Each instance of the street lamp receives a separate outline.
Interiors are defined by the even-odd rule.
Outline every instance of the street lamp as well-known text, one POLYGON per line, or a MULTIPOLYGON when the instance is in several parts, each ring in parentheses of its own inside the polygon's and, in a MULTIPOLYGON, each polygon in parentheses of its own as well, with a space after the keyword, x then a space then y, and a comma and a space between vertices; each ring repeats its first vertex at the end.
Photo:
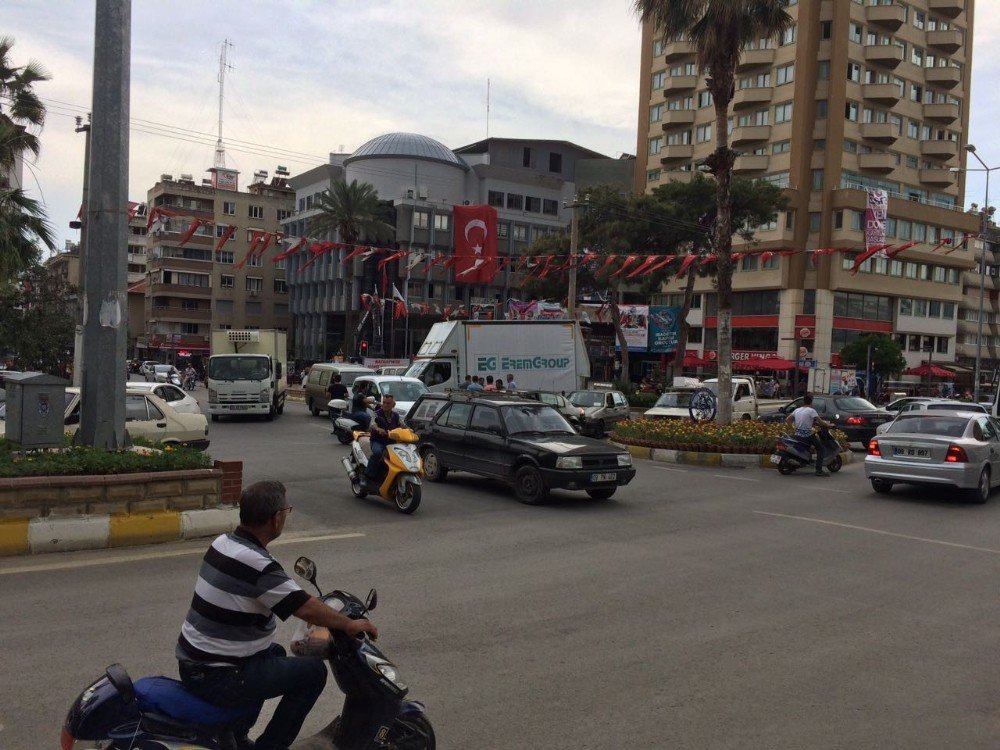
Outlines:
POLYGON ((980 239, 983 244, 983 249, 979 263, 979 273, 980 277, 979 292, 977 337, 974 376, 974 402, 978 403, 980 399, 980 379, 984 310, 984 293, 986 258, 986 249, 989 243, 986 238, 991 212, 989 205, 989 183, 990 173, 1000 168, 1000 167, 988 167, 978 154, 976 147, 972 144, 967 144, 964 149, 974 156, 981 165, 982 169, 952 168, 948 171, 955 173, 965 171, 983 171, 986 175, 985 203, 981 212, 980 239))

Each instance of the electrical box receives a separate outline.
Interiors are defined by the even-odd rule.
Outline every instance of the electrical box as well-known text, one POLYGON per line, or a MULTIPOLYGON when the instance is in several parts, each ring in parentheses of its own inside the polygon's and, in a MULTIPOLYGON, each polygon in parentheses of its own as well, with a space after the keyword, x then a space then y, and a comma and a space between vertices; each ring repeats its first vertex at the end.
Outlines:
POLYGON ((38 372, 25 372, 5 374, 6 394, 6 404, 5 437, 23 450, 41 448, 56 448, 64 446, 64 418, 66 403, 66 380, 38 372))

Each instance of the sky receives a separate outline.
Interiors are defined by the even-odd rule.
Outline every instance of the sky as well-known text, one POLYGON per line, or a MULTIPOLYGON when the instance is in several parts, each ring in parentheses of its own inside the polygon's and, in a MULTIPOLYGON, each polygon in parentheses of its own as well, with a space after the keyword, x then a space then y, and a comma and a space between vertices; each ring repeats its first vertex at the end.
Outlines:
MULTIPOLYGON (((487 79, 490 91, 490 136, 564 139, 610 156, 635 152, 639 88, 640 27, 629 0, 436 0, 316 1, 132 0, 130 199, 142 200, 161 174, 191 173, 198 182, 213 162, 218 113, 219 50, 224 38, 232 41, 225 84, 223 134, 228 165, 240 169, 243 186, 254 170, 286 166, 293 175, 325 162, 330 151, 352 151, 374 136, 395 131, 418 132, 456 148, 487 136, 487 79)), ((14 36, 13 62, 20 65, 33 58, 46 66, 53 79, 35 87, 49 108, 39 160, 26 168, 25 187, 44 201, 60 242, 79 237, 68 225, 79 209, 82 184, 84 136, 74 132, 74 116, 90 110, 94 35, 94 2, 79 0, 5 0, 0 33, 14 36)), ((978 0, 975 23, 971 141, 987 164, 1000 164, 1000 98, 988 95, 1000 84, 1000 56, 985 53, 1000 33, 1000 1, 978 0)), ((967 202, 983 202, 985 175, 973 174, 967 187, 967 202)))

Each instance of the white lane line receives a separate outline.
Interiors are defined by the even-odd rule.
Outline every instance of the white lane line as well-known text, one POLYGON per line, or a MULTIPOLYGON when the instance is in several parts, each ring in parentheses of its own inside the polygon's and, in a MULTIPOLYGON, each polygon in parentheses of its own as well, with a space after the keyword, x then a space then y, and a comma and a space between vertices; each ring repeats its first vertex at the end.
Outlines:
MULTIPOLYGON (((26 573, 83 568, 156 559, 161 559, 191 555, 203 555, 207 545, 199 545, 192 549, 151 551, 101 557, 100 559, 43 563, 0 569, 0 576, 26 573)), ((346 539, 364 537, 364 533, 344 533, 315 536, 282 538, 271 542, 271 546, 294 543, 346 539)))
POLYGON ((910 535, 903 534, 872 528, 843 523, 822 519, 755 510, 755 514, 809 522, 872 533, 880 535, 962 549, 1000 555, 1000 549, 987 548, 910 535))
POLYGON ((661 470, 679 473, 690 473, 685 469, 679 469, 670 467, 662 466, 654 464, 653 467, 654 468, 661 470))
POLYGON ((735 475, 725 474, 714 474, 711 476, 718 478, 749 482, 759 482, 762 480, 752 478, 739 476, 735 475))

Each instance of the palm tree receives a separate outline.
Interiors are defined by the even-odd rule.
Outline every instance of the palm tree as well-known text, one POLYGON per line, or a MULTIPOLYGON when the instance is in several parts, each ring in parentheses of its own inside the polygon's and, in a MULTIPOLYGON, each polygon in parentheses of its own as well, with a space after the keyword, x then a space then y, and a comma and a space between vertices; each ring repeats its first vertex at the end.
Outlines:
POLYGON ((39 202, 29 197, 21 189, 0 190, 0 284, 10 281, 18 274, 36 264, 40 256, 39 242, 51 249, 55 249, 55 238, 51 227, 39 202))
MULTIPOLYGON (((0 36, 0 180, 4 173, 13 169, 17 157, 27 151, 37 156, 40 152, 40 141, 37 135, 29 131, 30 128, 41 128, 45 118, 45 107, 32 88, 35 83, 49 80, 50 76, 40 64, 33 60, 21 67, 14 66, 9 56, 14 44, 13 37, 0 36)), ((0 183, 0 188, 7 186, 0 183)))
MULTIPOLYGON (((729 147, 728 118, 735 87, 736 67, 743 49, 754 40, 774 36, 784 31, 793 22, 787 11, 788 0, 634 0, 634 7, 643 22, 651 22, 668 40, 684 35, 693 43, 700 69, 707 76, 707 87, 713 97, 716 117, 716 151, 705 161, 716 180, 716 201, 717 209, 714 247, 718 257, 718 338, 719 394, 731 394, 732 306, 732 228, 730 194, 733 168, 737 154, 729 147)), ((719 419, 723 424, 732 421, 732 399, 719 398, 719 419)))
MULTIPOLYGON (((356 179, 349 184, 344 181, 332 182, 330 188, 322 193, 314 207, 321 212, 310 221, 309 234, 318 235, 329 232, 339 237, 340 242, 354 245, 363 239, 378 241, 392 239, 396 228, 385 220, 385 210, 374 187, 367 182, 359 184, 356 179)), ((348 352, 354 352, 354 274, 349 268, 346 272, 347 280, 347 298, 344 340, 348 352)))

